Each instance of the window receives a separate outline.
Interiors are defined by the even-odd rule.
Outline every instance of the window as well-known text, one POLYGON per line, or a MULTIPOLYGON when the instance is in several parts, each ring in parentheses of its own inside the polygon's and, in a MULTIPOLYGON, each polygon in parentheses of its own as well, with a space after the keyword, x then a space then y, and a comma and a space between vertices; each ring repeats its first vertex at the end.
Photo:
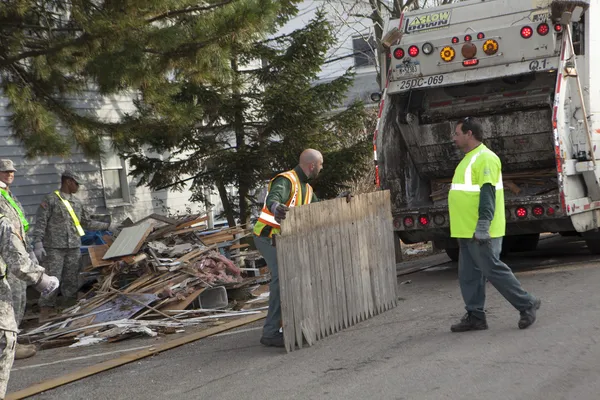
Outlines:
POLYGON ((353 38, 353 43, 354 63, 357 68, 361 67, 376 66, 376 53, 375 55, 376 44, 374 39, 371 35, 369 38, 360 36, 353 38))
POLYGON ((102 170, 104 190, 104 194, 107 205, 112 205, 126 203, 130 203, 129 187, 127 179, 127 170, 125 161, 116 153, 112 146, 110 138, 105 137, 103 140, 103 147, 105 154, 102 159, 102 170))

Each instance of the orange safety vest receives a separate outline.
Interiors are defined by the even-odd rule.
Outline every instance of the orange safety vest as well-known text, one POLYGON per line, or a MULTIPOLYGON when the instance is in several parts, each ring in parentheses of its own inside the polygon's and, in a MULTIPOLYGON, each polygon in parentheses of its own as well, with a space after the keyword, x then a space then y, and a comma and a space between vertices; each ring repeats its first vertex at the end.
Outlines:
POLYGON ((280 225, 275 219, 274 214, 267 208, 266 201, 273 182, 277 177, 282 176, 290 180, 291 184, 290 196, 287 202, 285 203, 287 207, 294 207, 297 205, 309 204, 312 198, 313 190, 311 186, 307 183, 307 189, 304 201, 300 198, 300 204, 298 204, 298 199, 301 194, 301 187, 299 178, 297 174, 293 169, 279 174, 270 181, 269 186, 269 190, 265 196, 264 204, 260 215, 254 229, 254 234, 259 235, 265 225, 271 226, 276 232, 272 231, 270 236, 279 233, 280 225))

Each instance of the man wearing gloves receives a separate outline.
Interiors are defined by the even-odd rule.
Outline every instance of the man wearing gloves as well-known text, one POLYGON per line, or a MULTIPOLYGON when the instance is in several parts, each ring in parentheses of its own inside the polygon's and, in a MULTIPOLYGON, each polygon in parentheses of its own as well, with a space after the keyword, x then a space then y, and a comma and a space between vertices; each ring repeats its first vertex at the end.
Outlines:
POLYGON ((525 291, 508 266, 499 259, 506 224, 503 186, 500 161, 498 156, 481 143, 483 136, 482 126, 472 118, 467 117, 458 122, 455 128, 454 142, 465 155, 455 171, 448 199, 451 236, 459 240, 459 279, 461 291, 467 313, 459 322, 451 327, 452 332, 461 332, 473 330, 483 330, 488 328, 485 312, 485 292, 486 278, 520 313, 518 328, 525 329, 536 321, 536 311, 540 308, 541 301, 525 291))
MULTIPOLYGON (((61 283, 61 292, 64 297, 74 299, 79 288, 79 281, 81 236, 84 235, 84 227, 89 230, 108 230, 110 223, 92 220, 80 200, 73 195, 78 191, 81 180, 72 171, 67 171, 62 174, 61 181, 61 189, 45 196, 37 211, 35 227, 31 235, 35 254, 50 275, 60 277, 61 283)), ((56 306, 57 291, 50 296, 40 299, 40 321, 45 320, 53 313, 56 306)))
MULTIPOLYGON (((29 225, 24 213, 23 208, 21 204, 10 190, 10 186, 14 180, 16 170, 12 161, 8 159, 2 159, 0 162, 0 214, 4 215, 12 223, 14 231, 23 239, 25 247, 37 265, 37 261, 27 240, 26 232, 29 230, 29 225)), ((25 311, 26 305, 26 296, 27 284, 9 272, 7 278, 11 291, 13 301, 12 305, 14 310, 16 323, 20 327, 25 311)), ((35 345, 31 344, 27 345, 17 343, 15 353, 15 359, 22 359, 30 357, 36 354, 37 350, 35 345)))
POLYGON ((19 279, 30 285, 34 285, 35 289, 42 293, 42 298, 54 292, 60 286, 57 277, 45 275, 43 268, 31 260, 24 246, 22 239, 13 228, 13 224, 4 216, 0 215, 0 398, 5 398, 10 372, 14 359, 18 328, 15 319, 15 315, 12 305, 12 295, 10 286, 6 278, 7 274, 13 274, 19 279))
POLYGON ((298 165, 292 170, 281 173, 271 180, 263 208, 253 231, 255 245, 265 260, 271 274, 268 312, 263 329, 263 333, 260 342, 266 346, 284 347, 283 336, 280 332, 281 314, 280 293, 279 286, 277 256, 274 240, 276 235, 280 234, 280 222, 286 218, 286 214, 290 207, 294 207, 318 201, 307 180, 316 178, 323 167, 323 157, 319 151, 308 148, 301 153, 298 165))

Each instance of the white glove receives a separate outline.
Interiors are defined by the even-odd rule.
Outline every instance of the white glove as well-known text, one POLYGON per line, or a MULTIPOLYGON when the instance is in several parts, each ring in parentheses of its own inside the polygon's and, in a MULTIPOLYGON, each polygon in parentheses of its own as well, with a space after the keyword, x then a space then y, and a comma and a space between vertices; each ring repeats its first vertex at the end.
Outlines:
POLYGON ((37 242, 34 246, 34 253, 38 260, 41 260, 46 256, 46 252, 43 246, 43 243, 41 242, 37 242))
POLYGON ((42 296, 46 297, 56 290, 59 286, 59 279, 53 276, 50 276, 44 273, 41 278, 39 282, 35 285, 35 289, 40 292, 42 296))

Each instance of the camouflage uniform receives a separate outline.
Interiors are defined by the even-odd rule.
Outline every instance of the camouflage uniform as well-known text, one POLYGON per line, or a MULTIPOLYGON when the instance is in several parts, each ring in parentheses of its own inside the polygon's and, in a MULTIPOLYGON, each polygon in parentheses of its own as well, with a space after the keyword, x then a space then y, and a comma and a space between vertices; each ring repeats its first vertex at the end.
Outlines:
MULTIPOLYGON (((0 217, 0 272, 3 276, 8 273, 13 274, 27 284, 36 284, 41 280, 44 269, 31 260, 20 237, 14 232, 11 222, 5 217, 0 217)), ((0 282, 0 398, 5 398, 8 380, 14 357, 18 327, 14 315, 11 288, 7 280, 3 277, 0 282)))
MULTIPOLYGON (((19 326, 24 316, 26 304, 26 291, 27 287, 26 283, 22 281, 12 274, 9 273, 7 278, 10 286, 13 298, 13 306, 15 313, 15 318, 18 326, 19 326)), ((7 217, 13 225, 14 231, 18 233, 24 241, 27 250, 31 253, 31 248, 28 242, 26 234, 22 223, 17 212, 8 201, 4 197, 0 195, 0 213, 7 217)), ((10 191, 4 183, 0 181, 0 188, 7 190, 17 205, 22 211, 23 209, 21 204, 17 199, 10 191)))
MULTIPOLYGON (((79 287, 79 275, 81 252, 80 254, 81 237, 78 233, 72 217, 57 194, 53 192, 45 196, 37 211, 35 227, 31 234, 33 244, 42 242, 47 254, 42 262, 49 275, 58 277, 61 283, 60 287, 63 297, 75 298, 79 287)), ((73 195, 60 192, 61 197, 70 203, 83 228, 90 230, 105 230, 109 228, 109 223, 92 220, 88 212, 83 206, 82 202, 73 195)), ((56 303, 57 291, 47 297, 40 298, 39 305, 43 307, 55 307, 56 303)))

